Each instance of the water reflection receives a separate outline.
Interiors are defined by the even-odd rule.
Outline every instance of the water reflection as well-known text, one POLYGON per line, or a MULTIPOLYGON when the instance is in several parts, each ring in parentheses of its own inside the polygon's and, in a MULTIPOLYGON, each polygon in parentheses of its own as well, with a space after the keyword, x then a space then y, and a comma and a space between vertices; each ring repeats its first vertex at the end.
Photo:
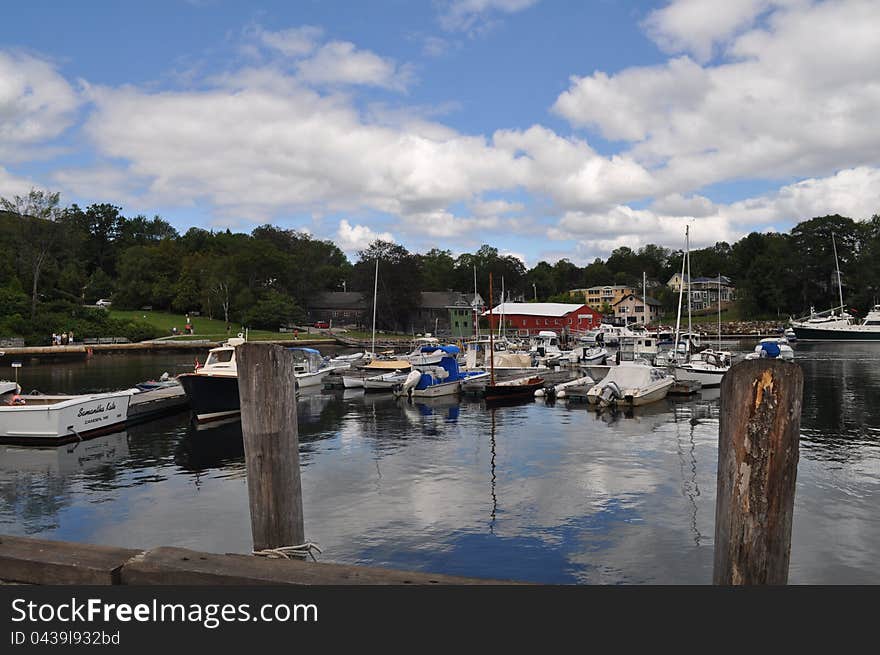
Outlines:
MULTIPOLYGON (((306 533, 324 549, 324 560, 489 577, 551 582, 630 583, 709 583, 711 579, 720 390, 714 389, 629 410, 597 413, 577 404, 534 402, 488 408, 478 401, 449 398, 406 400, 387 394, 305 389, 298 407, 306 533)), ((0 449, 0 531, 129 546, 178 545, 222 552, 248 552, 251 548, 241 421, 195 427, 184 413, 130 428, 124 433, 44 451, 0 449)), ((798 473, 790 579, 792 583, 880 582, 880 510, 880 345, 797 345, 797 361, 805 373, 801 458, 798 473)), ((127 369, 124 358, 26 372, 37 388, 62 391, 125 387, 179 365, 191 367, 190 355, 138 359, 127 369)))

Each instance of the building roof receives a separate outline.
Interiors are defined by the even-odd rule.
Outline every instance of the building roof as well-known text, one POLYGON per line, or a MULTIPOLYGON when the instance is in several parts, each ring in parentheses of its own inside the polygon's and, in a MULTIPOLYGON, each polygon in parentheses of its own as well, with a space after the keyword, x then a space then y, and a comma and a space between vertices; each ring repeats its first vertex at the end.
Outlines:
POLYGON ((363 293, 357 292, 324 292, 317 295, 308 303, 310 309, 340 309, 357 310, 366 308, 366 299, 363 293))
MULTIPOLYGON (((563 317, 570 313, 585 307, 583 304, 563 303, 518 303, 509 302, 502 303, 492 309, 493 314, 520 315, 550 317, 563 317)), ((486 311, 481 315, 488 316, 490 312, 486 311)))
POLYGON ((436 291, 423 291, 421 294, 421 300, 420 307, 424 309, 443 309, 451 307, 471 307, 466 295, 459 292, 451 291, 438 292, 436 291))
MULTIPOLYGON (((692 281, 694 283, 718 283, 719 276, 709 277, 700 276, 702 277, 694 277, 692 281)), ((670 279, 667 284, 672 284, 677 278, 681 278, 685 282, 689 281, 687 274, 683 275, 680 272, 676 272, 670 279)), ((720 277, 722 285, 732 285, 732 281, 726 276, 721 275, 720 277)))
POLYGON ((661 302, 655 299, 650 297, 646 297, 642 301, 642 297, 634 294, 627 294, 614 303, 613 304, 614 307, 630 298, 633 298, 638 301, 649 306, 662 306, 661 302))

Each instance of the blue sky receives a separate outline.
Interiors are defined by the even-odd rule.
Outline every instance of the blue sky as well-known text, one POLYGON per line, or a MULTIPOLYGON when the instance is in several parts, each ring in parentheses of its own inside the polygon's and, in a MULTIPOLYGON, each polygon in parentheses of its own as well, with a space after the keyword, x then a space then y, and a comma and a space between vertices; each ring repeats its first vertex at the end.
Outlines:
POLYGON ((880 211, 880 139, 872 123, 880 98, 880 4, 869 0, 604 1, 504 0, 233 2, 226 0, 62 3, 33 0, 4 10, 6 22, 16 26, 0 39, 0 197, 22 194, 32 186, 61 191, 64 203, 113 202, 127 214, 161 215, 183 231, 190 226, 247 230, 266 221, 334 240, 352 256, 374 238, 392 239, 420 252, 438 246, 459 253, 488 242, 533 264, 565 257, 582 264, 617 247, 653 243, 679 248, 687 223, 697 246, 735 240, 753 230, 783 230, 803 219, 832 212, 865 219, 880 211))

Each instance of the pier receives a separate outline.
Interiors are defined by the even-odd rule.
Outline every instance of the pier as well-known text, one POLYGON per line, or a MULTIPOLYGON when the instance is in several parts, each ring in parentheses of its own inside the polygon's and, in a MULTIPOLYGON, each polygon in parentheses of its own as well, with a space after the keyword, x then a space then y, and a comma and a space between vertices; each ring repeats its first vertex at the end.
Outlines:
POLYGON ((339 564, 309 562, 293 559, 258 557, 250 555, 210 553, 175 547, 160 547, 149 549, 136 549, 0 535, 0 583, 47 585, 330 585, 485 585, 514 584, 507 581, 492 580, 339 564))

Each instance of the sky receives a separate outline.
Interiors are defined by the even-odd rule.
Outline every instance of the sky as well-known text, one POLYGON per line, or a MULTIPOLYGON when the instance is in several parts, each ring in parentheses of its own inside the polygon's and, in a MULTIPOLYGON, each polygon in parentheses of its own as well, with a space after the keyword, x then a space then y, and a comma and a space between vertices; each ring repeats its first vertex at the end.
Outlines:
POLYGON ((459 255, 487 243, 532 265, 566 258, 581 266, 622 246, 683 247, 685 225, 690 225, 692 248, 734 241, 753 231, 786 231, 801 220, 836 213, 861 220, 880 212, 880 3, 875 0, 589 0, 347 0, 183 0, 58 2, 2 0, 5 29, 0 37, 0 197, 23 195, 32 187, 61 192, 62 204, 113 203, 127 215, 160 215, 182 232, 191 227, 245 231, 267 222, 334 241, 351 257, 378 237, 419 252, 441 247, 459 255))

